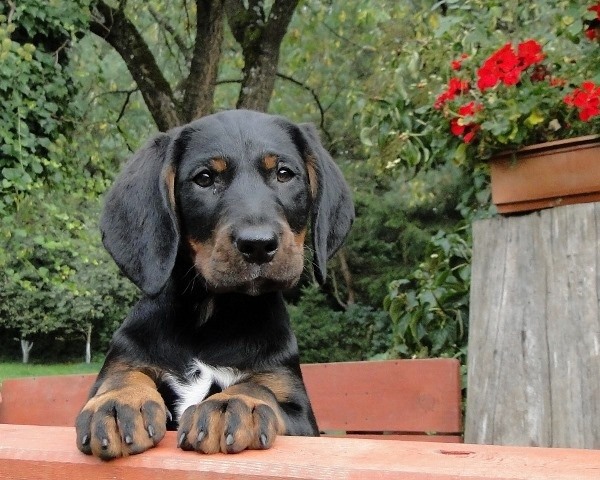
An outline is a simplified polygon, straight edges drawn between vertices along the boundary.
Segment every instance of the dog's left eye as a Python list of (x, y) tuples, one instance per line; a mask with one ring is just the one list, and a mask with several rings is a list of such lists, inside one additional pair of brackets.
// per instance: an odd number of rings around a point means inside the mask
[(286, 167), (279, 167), (276, 174), (277, 176), (277, 180), (282, 183), (284, 183), (290, 181), (295, 175), (293, 171)]
[(204, 170), (194, 177), (193, 181), (198, 185), (203, 188), (210, 187), (214, 182), (214, 176), (212, 172), (208, 170)]

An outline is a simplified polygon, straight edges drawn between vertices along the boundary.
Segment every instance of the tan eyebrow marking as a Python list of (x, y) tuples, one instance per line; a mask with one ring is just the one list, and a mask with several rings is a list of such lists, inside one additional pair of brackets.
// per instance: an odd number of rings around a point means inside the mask
[(217, 158), (212, 158), (209, 163), (211, 168), (215, 171), (215, 172), (220, 173), (224, 172), (227, 168), (227, 162), (224, 158), (220, 157), (215, 157)]
[(263, 167), (267, 170), (271, 170), (276, 168), (278, 162), (278, 158), (276, 155), (270, 154), (264, 157), (262, 161), (263, 165)]

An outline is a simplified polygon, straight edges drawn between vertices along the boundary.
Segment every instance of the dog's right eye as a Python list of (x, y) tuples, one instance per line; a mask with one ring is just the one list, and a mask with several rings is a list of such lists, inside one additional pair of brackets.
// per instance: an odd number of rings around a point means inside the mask
[(205, 188), (212, 186), (214, 182), (214, 177), (213, 173), (209, 170), (203, 170), (198, 174), (194, 177), (193, 181), (199, 186)]

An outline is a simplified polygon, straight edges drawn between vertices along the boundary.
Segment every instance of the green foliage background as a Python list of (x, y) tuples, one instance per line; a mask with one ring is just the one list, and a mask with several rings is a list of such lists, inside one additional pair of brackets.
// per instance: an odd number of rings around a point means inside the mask
[[(521, 40), (541, 35), (547, 39), (568, 23), (573, 35), (581, 31), (587, 7), (578, 1), (457, 0), (435, 1), (354, 0), (350, 1), (306, 0), (300, 3), (282, 47), (278, 79), (270, 109), (298, 121), (311, 121), (320, 126), (326, 144), (343, 169), (354, 191), (357, 219), (343, 253), (352, 278), (347, 279), (340, 257), (330, 263), (330, 282), (320, 290), (309, 275), (290, 296), (290, 310), (304, 362), (375, 358), (445, 356), (465, 358), (468, 327), (468, 294), (470, 282), (471, 221), (492, 214), (486, 168), (475, 164), (475, 155), (451, 145), (451, 136), (432, 118), (432, 103), (451, 73), (448, 61), (465, 51), (492, 50), (508, 40)], [(89, 0), (18, 1), (13, 12), (7, 3), (0, 4), (0, 176), (0, 357), (18, 358), (21, 337), (35, 342), (33, 361), (82, 358), (85, 332), (91, 326), (94, 351), (101, 357), (115, 328), (139, 293), (123, 278), (101, 246), (97, 226), (102, 197), (124, 160), (156, 129), (121, 58), (107, 44), (87, 31)], [(150, 6), (189, 43), (194, 33), (184, 29), (186, 10), (158, 0), (129, 0), (126, 8), (173, 84), (183, 75), (187, 60), (173, 46), (173, 36), (160, 27), (146, 7)], [(236, 79), (243, 60), (237, 44), (227, 31), (214, 109), (234, 107), (237, 93)]]

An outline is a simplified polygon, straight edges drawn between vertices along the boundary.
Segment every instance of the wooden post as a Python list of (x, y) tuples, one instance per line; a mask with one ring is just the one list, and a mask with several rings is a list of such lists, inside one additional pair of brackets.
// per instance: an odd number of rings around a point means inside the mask
[(554, 208), (518, 217), (498, 217), (476, 222), (473, 227), (473, 254), (468, 368), (468, 392), (464, 442), (474, 443), (589, 448), (600, 449), (600, 202)]

